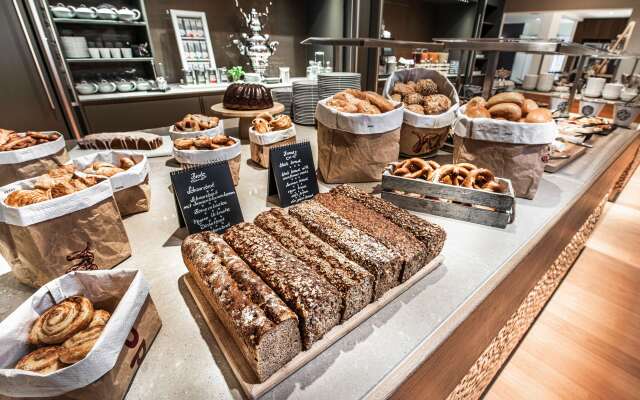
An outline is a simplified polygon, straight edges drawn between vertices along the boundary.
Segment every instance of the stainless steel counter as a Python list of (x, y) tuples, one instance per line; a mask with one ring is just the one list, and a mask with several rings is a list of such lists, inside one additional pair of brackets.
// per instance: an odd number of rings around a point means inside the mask
[[(430, 354), (510, 272), (528, 251), (591, 185), (610, 164), (637, 136), (638, 131), (618, 130), (607, 137), (600, 137), (595, 148), (560, 172), (543, 176), (535, 201), (517, 199), (516, 221), (505, 229), (492, 228), (451, 219), (420, 215), (443, 226), (449, 235), (443, 251), (445, 258), (443, 265), (266, 395), (269, 399), (329, 399), (384, 398)], [(126, 218), (125, 223), (134, 255), (117, 268), (140, 268), (150, 282), (152, 295), (163, 322), (163, 326), (130, 388), (127, 399), (222, 399), (243, 397), (234, 377), (180, 278), (187, 272), (180, 255), (180, 243), (186, 232), (177, 229), (176, 211), (169, 189), (169, 172), (177, 167), (169, 157), (151, 159), (152, 206), (149, 212)], [(267, 171), (248, 165), (249, 147), (243, 144), (240, 182), (237, 190), (245, 218), (249, 220), (266, 207)], [(0, 319), (4, 317), (33, 292), (17, 283), (9, 272), (0, 276)], [(315, 152), (315, 130), (307, 127), (297, 127), (300, 139), (310, 139)], [(320, 191), (328, 190), (328, 185), (320, 184)], [(365, 188), (372, 188), (374, 184), (360, 184)]]

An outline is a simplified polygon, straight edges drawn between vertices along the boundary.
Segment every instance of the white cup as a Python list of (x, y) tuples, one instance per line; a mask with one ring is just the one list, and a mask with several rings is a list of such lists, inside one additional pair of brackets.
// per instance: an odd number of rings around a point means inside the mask
[(133, 53), (131, 48), (120, 48), (122, 55), (123, 58), (131, 58), (133, 57)]
[(595, 101), (581, 100), (579, 104), (579, 112), (583, 115), (589, 117), (593, 117), (597, 116), (601, 112), (604, 107), (606, 103), (599, 101)]
[(110, 53), (112, 58), (122, 58), (122, 54), (120, 50), (120, 48), (110, 48)]
[(636, 88), (631, 88), (625, 87), (621, 92), (620, 99), (623, 101), (627, 102), (633, 100), (637, 95), (638, 97), (638, 89)]
[(546, 73), (544, 73), (539, 76), (537, 81), (536, 88), (538, 91), (547, 92), (551, 91), (553, 87), (554, 77), (554, 75)]
[(619, 83), (607, 83), (604, 87), (602, 94), (602, 97), (609, 100), (615, 100), (619, 98), (620, 98), (621, 93), (624, 86), (625, 85), (623, 85)]
[(588, 97), (600, 97), (604, 88), (606, 82), (606, 78), (591, 77), (587, 79), (587, 83), (583, 91), (583, 94)]
[(523, 81), (522, 85), (522, 89), (527, 90), (532, 90), (536, 88), (536, 86), (538, 79), (538, 75), (534, 74), (526, 74)]
[(614, 106), (614, 124), (619, 126), (628, 127), (633, 123), (640, 113), (640, 105), (636, 104), (628, 104), (616, 103)]
[(568, 103), (568, 99), (560, 97), (555, 97), (555, 96), (550, 98), (550, 108), (553, 112), (557, 110), (561, 112), (566, 112), (567, 110)]
[(98, 48), (89, 48), (88, 50), (90, 54), (91, 58), (96, 59), (102, 58), (100, 56), (100, 49)]
[(103, 58), (111, 58), (110, 48), (99, 48), (100, 57)]

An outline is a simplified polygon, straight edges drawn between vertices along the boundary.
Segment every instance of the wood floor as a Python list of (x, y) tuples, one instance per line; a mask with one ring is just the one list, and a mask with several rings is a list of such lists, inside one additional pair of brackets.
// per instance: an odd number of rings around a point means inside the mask
[(581, 255), (528, 333), (484, 396), (485, 400), (552, 399), (640, 399), (640, 167), (615, 203), (609, 203), (601, 220)]

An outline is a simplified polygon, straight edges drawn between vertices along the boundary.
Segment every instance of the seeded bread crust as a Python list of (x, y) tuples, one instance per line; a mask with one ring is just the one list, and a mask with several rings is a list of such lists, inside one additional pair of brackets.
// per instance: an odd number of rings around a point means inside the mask
[(412, 234), (427, 247), (427, 263), (433, 260), (441, 252), (446, 240), (446, 233), (443, 228), (436, 224), (431, 223), (410, 213), (403, 209), (398, 207), (393, 204), (382, 199), (371, 195), (351, 185), (343, 184), (332, 189), (331, 193), (341, 194), (356, 200), (368, 208), (374, 210), (406, 231)]
[(372, 237), (357, 229), (348, 221), (325, 207), (315, 200), (310, 200), (295, 205), (289, 208), (289, 214), (301, 221), (310, 231), (332, 246), (340, 251), (350, 259), (369, 271), (375, 277), (374, 299), (378, 299), (388, 290), (398, 285), (402, 266), (402, 259), (396, 251), (388, 248)]
[(336, 193), (324, 193), (316, 195), (315, 199), (326, 207), (350, 222), (358, 229), (370, 235), (389, 248), (394, 250), (401, 255), (403, 262), (403, 268), (401, 276), (402, 283), (407, 280), (426, 264), (427, 254), (427, 248), (411, 234), (402, 229), (377, 212), (346, 196)]
[(255, 218), (254, 223), (275, 238), (290, 252), (311, 267), (322, 276), (341, 293), (342, 307), (342, 321), (347, 320), (371, 302), (373, 293), (374, 278), (368, 271), (351, 261), (341, 253), (311, 233), (303, 224), (280, 208), (273, 208), (260, 214)]
[(224, 242), (220, 236), (212, 232), (203, 232), (189, 236), (183, 241), (182, 248), (183, 259), (192, 276), (252, 368), (261, 382), (265, 380), (301, 351), (301, 342), (297, 317), (267, 284), (241, 260), (231, 247)]
[(307, 265), (287, 251), (279, 242), (254, 224), (248, 223), (242, 223), (229, 228), (223, 235), (224, 239), (247, 263), (298, 315), (303, 346), (306, 350), (315, 342), (322, 338), (325, 333), (340, 322), (340, 310), (341, 306), (340, 293), (312, 268)]

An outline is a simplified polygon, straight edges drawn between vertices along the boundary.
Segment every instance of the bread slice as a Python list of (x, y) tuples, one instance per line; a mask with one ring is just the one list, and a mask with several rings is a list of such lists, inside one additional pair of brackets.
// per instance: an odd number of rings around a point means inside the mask
[(372, 237), (357, 229), (348, 221), (325, 207), (315, 200), (309, 200), (295, 205), (289, 208), (289, 213), (300, 221), (313, 233), (329, 244), (343, 253), (350, 259), (369, 271), (375, 277), (374, 299), (380, 298), (384, 293), (398, 284), (402, 267), (402, 259), (396, 251), (388, 248)]
[(302, 338), (303, 348), (308, 349), (328, 331), (340, 322), (340, 293), (312, 268), (291, 254), (272, 237), (255, 225), (250, 223), (242, 223), (229, 228), (223, 235), (224, 239), (247, 263), (296, 313), (300, 321), (300, 329)]
[(298, 319), (295, 314), (260, 277), (253, 272), (222, 239), (219, 235), (212, 232), (204, 232), (188, 236), (183, 242), (182, 247), (183, 259), (194, 280), (239, 348), (260, 382), (264, 381), (301, 351), (301, 341), (298, 325)]
[(272, 236), (291, 253), (310, 266), (340, 292), (342, 304), (342, 321), (347, 320), (371, 302), (373, 292), (374, 278), (368, 271), (351, 261), (341, 253), (311, 233), (303, 224), (280, 208), (273, 208), (260, 214), (255, 218), (254, 223)]

